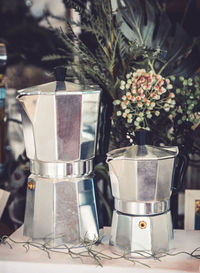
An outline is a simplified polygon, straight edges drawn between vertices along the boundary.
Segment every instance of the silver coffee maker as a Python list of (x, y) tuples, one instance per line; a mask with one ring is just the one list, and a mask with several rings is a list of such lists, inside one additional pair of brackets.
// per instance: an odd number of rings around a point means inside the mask
[(112, 223), (110, 244), (114, 247), (115, 251), (123, 250), (123, 252), (130, 253), (139, 250), (149, 251), (152, 253), (156, 253), (170, 250), (173, 246), (173, 230), (170, 209), (170, 198), (174, 171), (175, 159), (178, 154), (178, 147), (156, 147), (148, 145), (131, 145), (133, 146), (117, 149), (112, 151), (107, 154), (107, 159), (111, 181), (112, 193), (114, 197), (114, 208)]
[(100, 102), (100, 92), (99, 88), (91, 87), (83, 87), (77, 84), (66, 82), (61, 83), (67, 88), (57, 88), (57, 81), (24, 89), (19, 91), (18, 99), (22, 105), (22, 119), (25, 145), (27, 156), (30, 160), (30, 168), (31, 174), (28, 179), (24, 227), (24, 235), (31, 237), (33, 239), (42, 239), (49, 242), (53, 246), (68, 242), (76, 243), (85, 238), (91, 240), (97, 239), (99, 230), (98, 223), (94, 189), (92, 173), (93, 171), (93, 161), (95, 154), (98, 121)]

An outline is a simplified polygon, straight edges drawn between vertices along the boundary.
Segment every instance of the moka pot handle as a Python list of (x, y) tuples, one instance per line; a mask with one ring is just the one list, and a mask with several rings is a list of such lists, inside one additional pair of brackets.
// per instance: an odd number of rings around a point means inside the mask
[(177, 157), (175, 164), (176, 164), (175, 168), (174, 177), (173, 175), (172, 190), (172, 194), (178, 194), (179, 191), (183, 188), (184, 184), (184, 178), (187, 170), (189, 159), (189, 157), (187, 153), (185, 153), (181, 148)]

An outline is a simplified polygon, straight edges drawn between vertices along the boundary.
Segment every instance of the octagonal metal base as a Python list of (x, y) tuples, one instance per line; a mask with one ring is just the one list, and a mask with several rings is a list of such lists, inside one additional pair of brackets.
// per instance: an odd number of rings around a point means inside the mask
[[(120, 212), (114, 211), (113, 214), (111, 233), (110, 245), (114, 247), (113, 250), (116, 252), (122, 252), (128, 253), (140, 250), (145, 251), (149, 251), (154, 254), (162, 252), (166, 252), (173, 248), (173, 231), (170, 210), (162, 214), (151, 216), (136, 216), (121, 214)], [(132, 253), (133, 255), (136, 253)]]
[(86, 177), (70, 179), (62, 178), (64, 179), (52, 178), (52, 179), (31, 175), (28, 180), (24, 228), (24, 235), (32, 238), (33, 239), (40, 239), (44, 240), (53, 246), (60, 245), (64, 243), (78, 243), (82, 239), (86, 238), (90, 240), (98, 239), (98, 222), (94, 192), (93, 179), (89, 177)]

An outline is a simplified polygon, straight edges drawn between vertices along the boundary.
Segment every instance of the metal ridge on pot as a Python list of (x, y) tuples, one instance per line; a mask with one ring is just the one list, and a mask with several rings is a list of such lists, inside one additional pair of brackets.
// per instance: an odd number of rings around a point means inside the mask
[(133, 145), (128, 147), (112, 150), (111, 152), (107, 153), (107, 159), (108, 161), (113, 159), (138, 160), (160, 160), (170, 158), (172, 158), (178, 155), (179, 149), (178, 151), (178, 147), (174, 146), (170, 147), (167, 146), (159, 147), (148, 145)]

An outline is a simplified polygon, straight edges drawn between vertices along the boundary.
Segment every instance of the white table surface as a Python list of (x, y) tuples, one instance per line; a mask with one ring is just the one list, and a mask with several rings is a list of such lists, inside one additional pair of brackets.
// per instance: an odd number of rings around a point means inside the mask
[[(170, 273), (196, 272), (200, 272), (200, 260), (195, 259), (185, 254), (181, 254), (176, 256), (168, 256), (164, 257), (159, 261), (152, 258), (148, 259), (140, 259), (140, 261), (150, 266), (150, 268), (147, 267), (138, 263), (134, 264), (128, 261), (122, 259), (118, 260), (102, 260), (102, 267), (95, 264), (93, 260), (87, 258), (82, 261), (78, 259), (73, 259), (69, 256), (62, 253), (51, 253), (51, 258), (49, 259), (48, 255), (42, 250), (32, 247), (26, 253), (26, 249), (21, 244), (11, 243), (12, 249), (6, 244), (0, 245), (0, 273), (69, 273), (78, 272), (85, 273), (111, 273), (111, 271), (115, 273), (123, 272), (130, 273), (128, 272), (147, 273), (154, 272), (164, 273), (168, 272)], [(175, 230), (174, 233), (175, 240), (174, 242), (175, 248), (172, 253), (183, 251), (191, 252), (198, 247), (200, 247), (200, 231), (193, 231)], [(18, 242), (23, 242), (27, 241), (27, 237), (23, 237), (23, 227), (22, 227), (9, 237)], [(104, 244), (98, 245), (95, 249), (109, 255), (113, 255), (107, 241), (105, 239)], [(109, 228), (105, 228), (103, 233), (109, 234)], [(198, 253), (200, 256), (200, 251)]]

